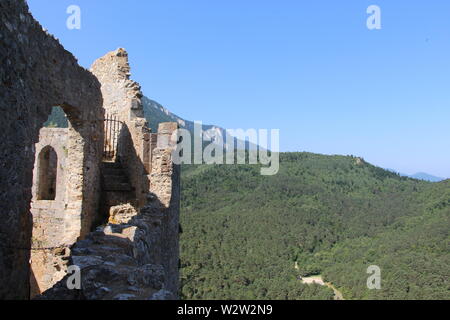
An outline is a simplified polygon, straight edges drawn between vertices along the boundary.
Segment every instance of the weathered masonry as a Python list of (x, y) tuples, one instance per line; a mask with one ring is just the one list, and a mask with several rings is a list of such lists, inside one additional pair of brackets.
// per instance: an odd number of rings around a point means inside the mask
[[(67, 51), (34, 20), (24, 0), (3, 0), (0, 4), (0, 127), (0, 213), (0, 299), (25, 299), (44, 293), (43, 298), (93, 299), (153, 299), (176, 298), (178, 289), (179, 169), (171, 160), (174, 145), (171, 138), (178, 126), (174, 123), (161, 124), (158, 133), (151, 133), (144, 118), (139, 85), (131, 80), (127, 52), (122, 49), (109, 53), (95, 62), (90, 71), (80, 67), (72, 54)], [(69, 124), (68, 128), (42, 128), (54, 106), (60, 106), (66, 114)], [(82, 274), (82, 290), (68, 290), (65, 284), (66, 270), (71, 265), (80, 266)]]

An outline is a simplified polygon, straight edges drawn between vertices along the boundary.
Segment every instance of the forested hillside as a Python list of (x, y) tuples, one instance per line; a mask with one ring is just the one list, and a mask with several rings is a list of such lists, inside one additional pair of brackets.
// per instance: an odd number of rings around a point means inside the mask
[[(182, 172), (182, 204), (181, 219), (184, 232), (181, 238), (182, 268), (182, 297), (192, 299), (333, 299), (333, 290), (317, 285), (304, 285), (297, 277), (320, 274), (341, 291), (346, 299), (450, 299), (450, 242), (448, 232), (450, 228), (450, 181), (431, 183), (408, 178), (373, 166), (356, 157), (326, 156), (304, 153), (283, 153), (281, 157), (280, 172), (274, 176), (261, 176), (258, 166), (184, 166)], [(154, 131), (162, 121), (185, 121), (171, 114), (159, 105), (144, 98), (145, 113)], [(378, 265), (382, 271), (382, 290), (367, 290), (367, 267), (371, 265)], [(54, 108), (46, 127), (67, 127), (67, 120), (61, 108)]]
[[(181, 238), (182, 270), (182, 297), (189, 299), (333, 299), (333, 292), (325, 287), (302, 284), (297, 277), (320, 274), (340, 290), (346, 299), (449, 299), (449, 272), (450, 182), (443, 182), (435, 184), (403, 177), (371, 165), (356, 157), (326, 156), (304, 153), (285, 153), (281, 155), (280, 172), (274, 176), (261, 176), (257, 166), (187, 166), (183, 167), (181, 217), (183, 232)], [(367, 290), (367, 267), (371, 265), (378, 265), (382, 272), (382, 290)], [(300, 269), (293, 268), (296, 261)]]

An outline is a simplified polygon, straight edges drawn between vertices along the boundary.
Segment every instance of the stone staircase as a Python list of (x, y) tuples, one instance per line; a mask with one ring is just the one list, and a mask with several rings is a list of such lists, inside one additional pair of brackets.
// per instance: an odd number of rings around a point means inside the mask
[(102, 167), (102, 209), (101, 207), (102, 216), (107, 217), (111, 216), (111, 209), (117, 206), (126, 204), (135, 205), (137, 200), (136, 199), (135, 191), (130, 182), (125, 170), (119, 162), (103, 162)]
[(102, 174), (103, 184), (103, 191), (108, 192), (129, 192), (134, 191), (130, 183), (125, 171), (120, 162), (103, 162)]

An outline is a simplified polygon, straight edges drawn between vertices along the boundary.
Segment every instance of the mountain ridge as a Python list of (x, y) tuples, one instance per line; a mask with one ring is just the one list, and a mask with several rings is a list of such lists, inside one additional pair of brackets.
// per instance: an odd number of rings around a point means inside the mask
[[(158, 124), (161, 122), (176, 122), (179, 124), (180, 128), (188, 130), (194, 138), (194, 121), (186, 120), (171, 112), (161, 104), (145, 96), (142, 99), (144, 111), (144, 115), (146, 118), (149, 125), (153, 132), (157, 132)], [(227, 130), (217, 125), (202, 124), (203, 136), (205, 140), (211, 140), (215, 137), (221, 137), (222, 142), (226, 144), (227, 136)], [(262, 150), (263, 148), (256, 144), (250, 143), (247, 139), (244, 144), (246, 151), (252, 146), (256, 150)], [(233, 137), (236, 149), (239, 144), (238, 144), (241, 140)]]
[(439, 177), (423, 172), (419, 172), (412, 175), (409, 175), (409, 177), (420, 180), (423, 180), (433, 182), (438, 182), (446, 180), (446, 178), (443, 178)]
[(439, 177), (423, 172), (418, 172), (414, 174), (410, 175), (399, 172), (396, 170), (388, 168), (385, 169), (387, 170), (398, 174), (401, 176), (407, 177), (415, 179), (420, 180), (431, 182), (440, 182), (446, 180), (448, 179)]
[[(194, 121), (186, 120), (173, 113), (156, 101), (145, 96), (142, 98), (142, 102), (144, 110), (144, 114), (148, 122), (149, 126), (153, 132), (157, 132), (158, 124), (161, 122), (177, 122), (181, 128), (185, 129), (193, 133), (194, 131)], [(218, 134), (223, 137), (225, 137), (225, 129), (215, 125), (202, 124), (203, 131), (213, 130)]]
[[(192, 135), (194, 131), (194, 122), (192, 121), (186, 120), (173, 113), (158, 102), (143, 95), (142, 102), (144, 111), (144, 115), (152, 132), (157, 132), (159, 123), (164, 122), (176, 122), (183, 128), (190, 131)], [(55, 107), (44, 126), (47, 127), (60, 127), (67, 128), (68, 123), (63, 110), (59, 107)], [(402, 173), (394, 169), (388, 168), (384, 169), (402, 176), (424, 181), (435, 182), (440, 182), (446, 180), (446, 178), (438, 177), (424, 172), (420, 172), (410, 175)], [(226, 136), (226, 130), (219, 126), (215, 125), (202, 124), (203, 131), (214, 130), (219, 136), (224, 137)], [(248, 143), (246, 143), (246, 147), (248, 150)]]

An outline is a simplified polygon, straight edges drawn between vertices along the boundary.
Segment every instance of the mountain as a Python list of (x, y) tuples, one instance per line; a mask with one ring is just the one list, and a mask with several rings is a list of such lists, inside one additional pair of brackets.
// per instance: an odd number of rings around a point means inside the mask
[(446, 180), (445, 178), (438, 177), (427, 173), (421, 172), (411, 175), (404, 174), (396, 171), (397, 170), (391, 169), (385, 169), (387, 170), (400, 175), (401, 176), (409, 177), (414, 179), (432, 182), (438, 182)]
[[(172, 113), (167, 109), (157, 102), (148, 98), (144, 96), (142, 100), (144, 110), (144, 114), (149, 124), (149, 126), (152, 130), (152, 132), (157, 132), (157, 128), (159, 123), (164, 122), (177, 122), (181, 128), (188, 130), (194, 138), (194, 122), (192, 121), (186, 120)], [(210, 137), (218, 136), (222, 137), (223, 142), (226, 143), (226, 130), (218, 126), (214, 125), (208, 125), (202, 124), (202, 129), (204, 132), (204, 137)], [(259, 148), (261, 151), (261, 147), (251, 143), (247, 139), (244, 144), (247, 151), (252, 145), (254, 149)], [(236, 147), (240, 145), (237, 143), (241, 140), (234, 138), (234, 143)], [(203, 145), (207, 145), (206, 141)]]
[[(144, 115), (152, 132), (157, 132), (159, 123), (166, 122), (177, 122), (181, 128), (185, 129), (191, 132), (192, 137), (194, 137), (194, 122), (192, 121), (186, 120), (174, 114), (157, 102), (144, 96), (142, 100)], [(46, 127), (51, 127), (68, 128), (68, 121), (64, 112), (60, 107), (54, 107), (47, 121), (44, 125)], [(202, 124), (202, 129), (204, 132), (204, 137), (209, 137), (211, 141), (211, 137), (221, 136), (225, 144), (226, 140), (226, 130), (216, 125), (208, 125)], [(251, 145), (255, 148), (259, 146), (249, 143), (247, 140), (244, 145), (247, 151)], [(234, 139), (235, 146), (238, 146), (238, 139)], [(204, 142), (204, 146), (209, 143)]]
[[(194, 122), (192, 121), (186, 120), (172, 113), (167, 109), (157, 102), (148, 98), (144, 96), (142, 99), (142, 102), (144, 110), (144, 114), (149, 124), (149, 126), (152, 130), (152, 132), (157, 132), (158, 124), (162, 122), (177, 122), (181, 128), (188, 130), (193, 134), (194, 130)], [(204, 131), (211, 130), (215, 131), (219, 136), (225, 137), (225, 129), (214, 125), (204, 125), (204, 123), (202, 128)]]
[(413, 175), (408, 176), (415, 179), (422, 180), (432, 182), (439, 182), (444, 180), (446, 179), (438, 177), (425, 173), (421, 172)]
[[(175, 122), (179, 123), (180, 127), (189, 130), (193, 135), (194, 129), (194, 122), (185, 120), (174, 114), (157, 102), (144, 96), (142, 100), (144, 109), (144, 114), (153, 132), (157, 132), (158, 124), (162, 122)], [(43, 125), (46, 127), (57, 127), (66, 128), (68, 125), (68, 121), (63, 110), (59, 107), (54, 107), (48, 121)], [(387, 168), (386, 170), (405, 177), (409, 177), (414, 179), (432, 182), (440, 182), (447, 179), (421, 172), (411, 175), (404, 174), (392, 169)], [(212, 125), (203, 125), (203, 130), (206, 131), (211, 129), (217, 132), (218, 135), (225, 137), (225, 130), (220, 127)], [(246, 144), (246, 149), (248, 149), (248, 141)]]
[[(353, 157), (329, 156), (306, 153), (281, 153), (280, 158), (280, 172), (273, 176), (261, 176), (257, 165), (186, 166), (182, 167), (181, 240), (181, 294), (184, 299), (333, 299), (333, 290), (317, 285), (304, 285), (298, 277), (320, 275), (342, 292), (345, 299), (449, 299), (450, 273), (448, 247), (450, 224), (450, 181), (431, 183), (400, 176)], [(366, 285), (368, 277), (367, 268), (373, 264), (381, 268), (382, 290), (369, 290)]]

